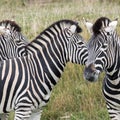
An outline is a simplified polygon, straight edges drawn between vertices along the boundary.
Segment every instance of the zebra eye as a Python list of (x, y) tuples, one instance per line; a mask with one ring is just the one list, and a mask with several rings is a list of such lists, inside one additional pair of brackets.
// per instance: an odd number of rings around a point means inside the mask
[(107, 35), (111, 35), (109, 34), (111, 33), (107, 32), (106, 31)]
[(83, 40), (77, 42), (78, 45), (83, 45), (85, 43), (81, 42)]
[(106, 32), (108, 36), (112, 34), (110, 32)]
[(108, 46), (107, 42), (106, 44), (105, 42), (102, 47), (102, 50), (106, 50)]
[(20, 39), (15, 39), (14, 41), (17, 43), (21, 42)]

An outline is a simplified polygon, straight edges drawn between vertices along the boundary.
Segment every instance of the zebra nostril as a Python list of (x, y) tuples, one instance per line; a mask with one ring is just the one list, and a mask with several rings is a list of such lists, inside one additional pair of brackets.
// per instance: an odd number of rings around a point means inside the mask
[(95, 67), (93, 63), (91, 63), (91, 64), (85, 67), (84, 74), (84, 78), (87, 80), (92, 82), (96, 80), (96, 71)]
[(86, 72), (91, 73), (95, 72), (96, 68), (95, 70), (95, 67), (93, 63), (85, 67), (85, 72), (88, 73)]

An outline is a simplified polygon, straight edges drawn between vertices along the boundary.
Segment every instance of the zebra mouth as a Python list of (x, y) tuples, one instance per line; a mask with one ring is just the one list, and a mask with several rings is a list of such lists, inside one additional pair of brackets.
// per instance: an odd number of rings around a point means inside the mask
[(86, 80), (87, 80), (91, 82), (95, 82), (96, 81), (98, 77), (96, 76), (95, 72), (93, 73), (85, 73), (85, 75), (84, 75)]
[(92, 71), (90, 71), (87, 69), (85, 69), (84, 74), (84, 78), (89, 81), (92, 82), (93, 82), (97, 81), (99, 74), (100, 73), (96, 70)]

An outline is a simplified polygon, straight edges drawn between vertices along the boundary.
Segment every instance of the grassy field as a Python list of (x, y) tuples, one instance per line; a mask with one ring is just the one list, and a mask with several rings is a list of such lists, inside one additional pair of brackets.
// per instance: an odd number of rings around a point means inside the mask
[[(90, 36), (87, 31), (83, 23), (83, 17), (92, 22), (93, 22), (99, 17), (104, 16), (108, 17), (113, 20), (116, 18), (119, 18), (120, 12), (120, 0), (64, 0), (43, 0), (44, 2), (41, 0), (0, 0), (0, 21), (6, 19), (15, 20), (22, 28), (22, 32), (30, 41), (35, 38), (38, 34), (48, 26), (57, 20), (64, 19), (70, 19), (79, 21), (80, 26), (84, 29), (81, 35), (82, 35), (86, 41), (88, 40)], [(59, 83), (56, 85), (52, 93), (51, 98), (48, 104), (43, 110), (43, 112), (41, 120), (109, 120), (109, 119), (104, 99), (102, 95), (102, 90), (101, 92), (102, 85), (102, 81), (104, 74), (101, 74), (101, 75), (98, 82), (94, 83), (90, 83), (84, 80), (83, 76), (83, 72), (84, 66), (72, 64), (73, 63), (68, 63), (62, 76)], [(119, 34), (120, 32), (120, 21), (118, 26), (117, 28)], [(13, 113), (11, 113), (9, 120), (13, 120)]]

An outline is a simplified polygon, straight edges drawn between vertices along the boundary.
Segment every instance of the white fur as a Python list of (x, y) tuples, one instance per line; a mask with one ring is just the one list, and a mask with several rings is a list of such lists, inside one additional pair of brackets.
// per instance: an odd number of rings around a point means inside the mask
[(5, 32), (5, 27), (1, 26), (0, 27), (0, 34), (4, 34)]
[(85, 24), (89, 33), (92, 34), (93, 34), (93, 31), (92, 30), (93, 24), (89, 22), (85, 22)]
[(5, 28), (4, 26), (0, 26), (0, 34), (10, 34), (10, 33), (9, 29)]
[(93, 27), (93, 23), (89, 22), (83, 18), (84, 22), (85, 25), (87, 29), (90, 34), (93, 34), (92, 27)]

